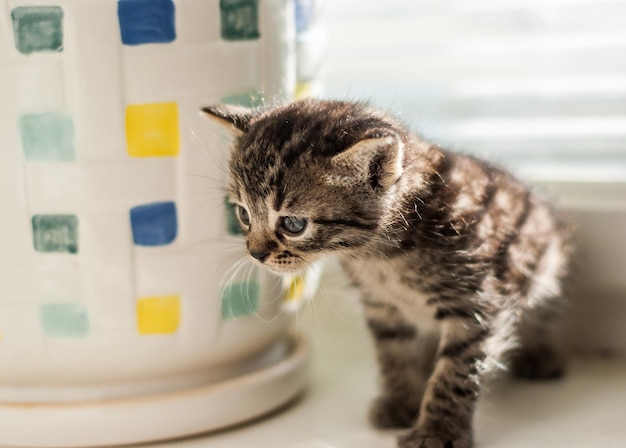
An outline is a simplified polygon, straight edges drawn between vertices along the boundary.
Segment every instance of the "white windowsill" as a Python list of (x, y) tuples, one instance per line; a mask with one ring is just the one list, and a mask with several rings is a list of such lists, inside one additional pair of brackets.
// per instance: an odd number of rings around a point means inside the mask
[[(310, 386), (303, 398), (285, 410), (269, 418), (222, 433), (157, 445), (164, 448), (394, 448), (394, 433), (374, 430), (366, 422), (367, 403), (375, 396), (376, 367), (369, 338), (352, 296), (344, 297), (343, 280), (331, 269), (330, 275), (326, 275), (322, 291), (311, 305), (300, 312), (296, 329), (312, 339), (314, 349)], [(543, 383), (516, 382), (506, 379), (491, 384), (480, 401), (476, 415), (476, 448), (562, 448), (589, 447), (618, 448), (626, 446), (626, 429), (623, 424), (626, 411), (626, 361), (614, 359), (576, 358), (571, 363), (568, 375), (563, 381)]]

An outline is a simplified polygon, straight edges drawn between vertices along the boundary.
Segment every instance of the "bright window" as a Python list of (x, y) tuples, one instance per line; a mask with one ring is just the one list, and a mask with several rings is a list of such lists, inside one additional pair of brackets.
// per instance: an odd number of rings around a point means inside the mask
[(345, 0), (340, 2), (327, 2), (328, 60), (325, 88), (328, 96), (367, 100), (400, 114), (404, 121), (421, 134), (454, 149), (473, 152), (515, 167), (526, 165), (555, 166), (554, 176), (565, 170), (575, 178), (591, 164), (610, 168), (596, 170), (597, 176), (626, 180), (626, 0), (388, 0), (384, 2), (371, 0)]

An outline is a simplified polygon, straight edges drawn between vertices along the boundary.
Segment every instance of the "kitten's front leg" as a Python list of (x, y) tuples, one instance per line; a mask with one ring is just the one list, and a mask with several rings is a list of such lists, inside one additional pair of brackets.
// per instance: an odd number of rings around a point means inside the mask
[(372, 404), (370, 410), (370, 419), (373, 425), (380, 428), (409, 428), (416, 422), (428, 375), (432, 369), (433, 349), (430, 358), (426, 350), (419, 350), (418, 337), (425, 338), (418, 335), (418, 329), (412, 324), (405, 320), (398, 309), (394, 305), (369, 298), (362, 299), (369, 329), (374, 339), (376, 349), (381, 381), (381, 391), (379, 396)]
[(479, 363), (485, 359), (483, 344), (489, 333), (485, 328), (468, 319), (449, 317), (442, 322), (440, 346), (433, 373), (428, 381), (420, 411), (420, 416), (413, 429), (399, 440), (399, 448), (472, 448), (472, 422), (475, 403), (479, 393), (479, 377), (480, 373)]

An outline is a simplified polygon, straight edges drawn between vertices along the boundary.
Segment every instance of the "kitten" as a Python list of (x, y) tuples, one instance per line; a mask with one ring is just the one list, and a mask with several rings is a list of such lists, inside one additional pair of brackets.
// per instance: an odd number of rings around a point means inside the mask
[(369, 414), (374, 425), (384, 428), (411, 428), (399, 441), (400, 448), (467, 448), (472, 446), (472, 416), (483, 378), (507, 362), (516, 375), (527, 378), (552, 378), (561, 376), (563, 365), (554, 330), (561, 306), (561, 285), (570, 256), (570, 227), (552, 206), (507, 172), (475, 158), (448, 152), (415, 136), (394, 119), (363, 104), (321, 100), (304, 100), (264, 111), (222, 105), (203, 108), (204, 113), (230, 127), (237, 137), (230, 159), (230, 198), (235, 205), (250, 255), (273, 272), (283, 274), (301, 271), (324, 254), (337, 254), (353, 283), (360, 291), (368, 325), (376, 345), (382, 389)]

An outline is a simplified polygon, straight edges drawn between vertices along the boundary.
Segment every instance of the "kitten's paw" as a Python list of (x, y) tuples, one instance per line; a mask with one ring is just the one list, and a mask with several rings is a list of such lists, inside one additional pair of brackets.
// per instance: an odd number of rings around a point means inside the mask
[(444, 434), (434, 433), (424, 433), (418, 430), (412, 430), (398, 438), (398, 448), (472, 448), (473, 445), (471, 432), (460, 437), (445, 436)]
[(373, 426), (383, 429), (389, 429), (408, 428), (412, 427), (418, 416), (419, 412), (419, 404), (409, 404), (406, 399), (402, 399), (384, 396), (381, 396), (374, 400), (371, 405), (369, 415), (369, 419)]
[(565, 361), (563, 357), (553, 349), (549, 347), (539, 347), (535, 348), (523, 348), (520, 352), (515, 354), (512, 360), (511, 369), (515, 376), (522, 379), (539, 380), (543, 379), (545, 380), (556, 379), (562, 377), (565, 371)]

